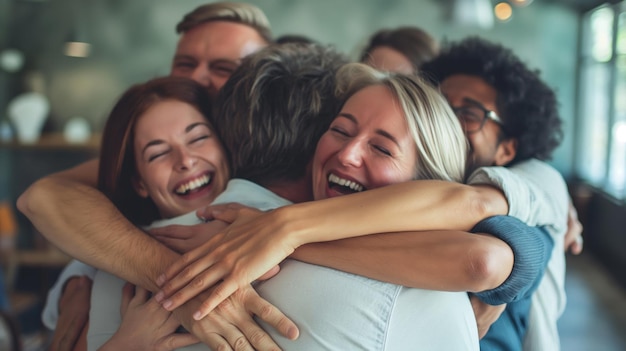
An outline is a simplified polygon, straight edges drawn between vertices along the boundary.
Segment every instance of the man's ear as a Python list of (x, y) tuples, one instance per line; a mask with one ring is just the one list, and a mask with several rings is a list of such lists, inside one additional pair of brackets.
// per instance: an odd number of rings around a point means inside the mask
[(497, 166), (504, 166), (511, 162), (515, 158), (517, 149), (517, 139), (513, 138), (509, 138), (501, 141), (498, 145), (495, 157), (494, 164)]
[(148, 198), (149, 195), (146, 187), (143, 181), (139, 179), (135, 176), (133, 176), (132, 179), (132, 184), (134, 189), (140, 197), (147, 198)]

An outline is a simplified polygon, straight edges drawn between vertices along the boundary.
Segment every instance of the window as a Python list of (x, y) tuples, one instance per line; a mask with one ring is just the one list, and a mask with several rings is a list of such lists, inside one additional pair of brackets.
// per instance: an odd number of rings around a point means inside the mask
[(611, 6), (603, 6), (588, 13), (583, 20), (583, 37), (581, 55), (580, 77), (579, 138), (578, 136), (576, 171), (579, 176), (590, 183), (604, 189), (615, 197), (622, 199), (626, 197), (626, 97), (626, 45), (626, 12), (622, 3)]

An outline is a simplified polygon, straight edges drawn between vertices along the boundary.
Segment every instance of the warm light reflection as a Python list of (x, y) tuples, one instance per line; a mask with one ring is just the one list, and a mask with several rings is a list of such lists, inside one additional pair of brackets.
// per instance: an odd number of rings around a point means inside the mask
[(88, 57), (90, 53), (91, 45), (87, 43), (81, 42), (68, 42), (65, 44), (65, 48), (64, 52), (66, 56), (75, 57), (82, 57), (80, 58)]
[(523, 7), (529, 5), (534, 0), (509, 0), (512, 4), (519, 7)]
[(494, 12), (497, 19), (503, 22), (509, 20), (512, 16), (512, 8), (509, 4), (505, 2), (502, 2), (497, 4), (494, 8)]

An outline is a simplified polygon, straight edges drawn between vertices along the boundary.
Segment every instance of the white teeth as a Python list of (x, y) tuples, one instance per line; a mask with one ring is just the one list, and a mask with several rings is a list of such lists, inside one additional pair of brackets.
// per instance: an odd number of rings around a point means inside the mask
[(176, 189), (174, 190), (178, 194), (185, 194), (192, 190), (196, 189), (209, 183), (211, 179), (210, 175), (204, 175), (200, 177), (192, 180), (185, 184), (183, 184)]
[(347, 187), (353, 190), (353, 191), (360, 192), (364, 190), (363, 186), (353, 181), (345, 179), (339, 177), (334, 174), (329, 174), (328, 179), (329, 182), (337, 184), (341, 186)]

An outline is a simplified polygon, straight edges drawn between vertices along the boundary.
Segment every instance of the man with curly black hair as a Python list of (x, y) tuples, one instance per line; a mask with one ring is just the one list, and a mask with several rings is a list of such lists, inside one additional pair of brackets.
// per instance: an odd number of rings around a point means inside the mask
[(520, 349), (529, 350), (559, 350), (560, 344), (556, 322), (565, 306), (564, 276), (565, 272), (564, 239), (567, 228), (568, 193), (562, 176), (543, 161), (548, 160), (563, 137), (555, 92), (541, 80), (538, 71), (529, 69), (511, 50), (477, 37), (471, 37), (445, 46), (438, 57), (422, 66), (424, 75), (438, 85), (463, 125), (470, 145), (470, 154), (468, 158), (468, 184), (491, 184), (501, 189), (509, 200), (510, 215), (535, 212), (526, 224), (544, 226), (554, 241), (554, 247), (544, 275), (536, 291), (524, 302), (509, 305), (491, 327), (495, 314), (482, 313), (495, 309), (472, 297), (479, 327), (490, 330), (481, 341), (481, 350)]
[[(476, 37), (471, 37), (448, 47), (439, 57), (424, 66), (426, 76), (433, 79), (440, 84), (441, 90), (464, 123), (471, 146), (472, 158), (468, 166), (470, 171), (482, 166), (499, 165), (509, 165), (532, 158), (543, 160), (549, 160), (553, 151), (561, 142), (563, 137), (557, 99), (553, 90), (540, 79), (538, 71), (531, 70), (511, 51), (501, 46)], [(483, 119), (486, 111), (494, 112)]]

